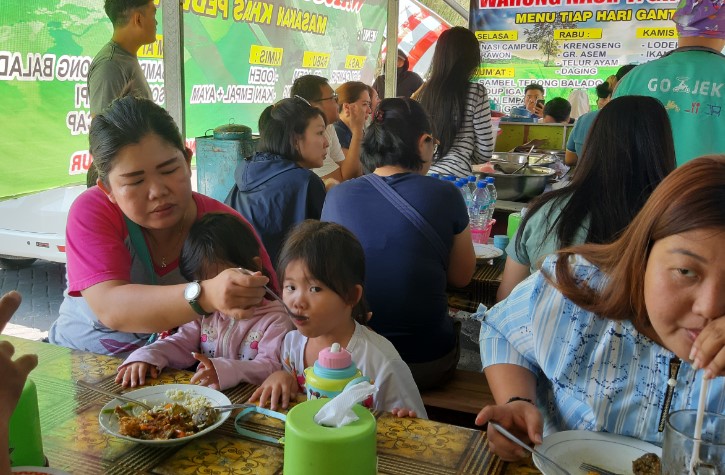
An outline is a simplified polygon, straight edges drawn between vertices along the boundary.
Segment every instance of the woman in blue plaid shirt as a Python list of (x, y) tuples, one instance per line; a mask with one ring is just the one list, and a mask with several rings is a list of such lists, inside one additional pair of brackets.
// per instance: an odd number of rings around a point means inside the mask
[[(697, 407), (702, 378), (712, 379), (705, 410), (722, 414), (725, 410), (725, 289), (725, 155), (698, 158), (673, 171), (652, 194), (644, 207), (617, 241), (604, 245), (591, 244), (569, 248), (547, 258), (542, 268), (514, 289), (509, 297), (488, 311), (480, 333), (481, 359), (497, 405), (482, 408), (475, 421), (480, 425), (493, 420), (529, 442), (540, 444), (544, 435), (557, 431), (579, 429), (615, 433), (662, 445), (664, 421), (670, 411)], [(524, 452), (490, 427), (488, 435), (495, 452), (507, 461), (523, 457)]]

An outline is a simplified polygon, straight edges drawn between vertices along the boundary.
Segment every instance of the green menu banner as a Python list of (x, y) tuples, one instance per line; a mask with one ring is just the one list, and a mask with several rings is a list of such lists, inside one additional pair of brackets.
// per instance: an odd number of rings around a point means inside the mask
[(483, 63), (478, 73), (478, 79), (487, 86), (490, 97), (502, 112), (508, 112), (513, 106), (522, 104), (525, 86), (533, 82), (542, 84), (546, 90), (546, 98), (562, 97), (567, 98), (574, 89), (583, 89), (588, 93), (590, 105), (596, 103), (595, 86), (605, 80), (622, 66), (631, 63), (640, 64), (660, 57), (677, 46), (677, 33), (672, 19), (678, 0), (471, 0), (470, 28), (475, 32), (479, 40)]
[[(258, 116), (265, 107), (288, 95), (293, 79), (304, 74), (317, 74), (327, 77), (334, 86), (350, 80), (372, 81), (387, 16), (385, 0), (184, 0), (184, 51), (187, 143), (194, 149), (194, 138), (217, 126), (230, 122), (245, 124), (256, 130)], [(112, 27), (99, 0), (12, 0), (0, 3), (0, 138), (3, 148), (0, 164), (0, 198), (12, 196), (85, 181), (85, 174), (92, 160), (88, 152), (87, 136), (90, 120), (86, 78), (93, 56), (112, 36)], [(163, 37), (160, 11), (156, 42), (138, 50), (139, 61), (158, 104), (165, 104), (163, 42), (179, 40)]]

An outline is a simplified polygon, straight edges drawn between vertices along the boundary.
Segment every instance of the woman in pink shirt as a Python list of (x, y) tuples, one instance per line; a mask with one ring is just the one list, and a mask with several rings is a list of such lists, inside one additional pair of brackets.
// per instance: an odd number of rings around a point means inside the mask
[(192, 224), (208, 212), (226, 212), (245, 222), (234, 210), (210, 198), (192, 191), (190, 162), (192, 153), (186, 146), (170, 114), (150, 100), (128, 96), (116, 100), (102, 113), (94, 118), (89, 133), (89, 145), (98, 173), (97, 186), (91, 187), (78, 197), (71, 207), (66, 228), (67, 286), (59, 317), (50, 329), (49, 338), (53, 344), (104, 354), (125, 355), (146, 344), (153, 335), (195, 320), (199, 315), (219, 311), (236, 318), (243, 318), (246, 309), (258, 305), (266, 294), (263, 285), (269, 282), (276, 289), (276, 278), (266, 251), (260, 247), (262, 266), (268, 270), (268, 276), (257, 274), (251, 276), (229, 269), (199, 283), (188, 283), (179, 272), (178, 259), (182, 246)]

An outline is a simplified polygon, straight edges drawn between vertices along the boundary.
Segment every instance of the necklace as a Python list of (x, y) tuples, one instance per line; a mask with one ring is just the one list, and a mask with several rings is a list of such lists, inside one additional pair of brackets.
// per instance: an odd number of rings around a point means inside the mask
[[(179, 230), (176, 241), (172, 250), (172, 255), (175, 250), (179, 247), (179, 243), (181, 242), (181, 238), (183, 234), (184, 224), (185, 224), (186, 210), (182, 217)], [(168, 264), (165, 256), (161, 256), (160, 259), (160, 264), (159, 264), (161, 268), (166, 268)], [(149, 234), (153, 241), (156, 246), (156, 240)]]

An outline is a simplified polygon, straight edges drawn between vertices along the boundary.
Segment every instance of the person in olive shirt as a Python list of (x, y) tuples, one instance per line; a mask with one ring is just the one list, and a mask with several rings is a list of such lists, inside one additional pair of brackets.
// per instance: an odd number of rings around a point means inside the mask
[[(137, 58), (137, 51), (141, 46), (156, 42), (156, 7), (153, 0), (105, 0), (104, 8), (113, 25), (113, 34), (111, 40), (103, 46), (94, 58), (89, 69), (87, 80), (91, 116), (94, 117), (103, 111), (113, 100), (122, 95), (129, 94), (153, 100), (153, 96)], [(92, 164), (87, 175), (87, 187), (95, 185), (97, 176), (95, 168)]]

